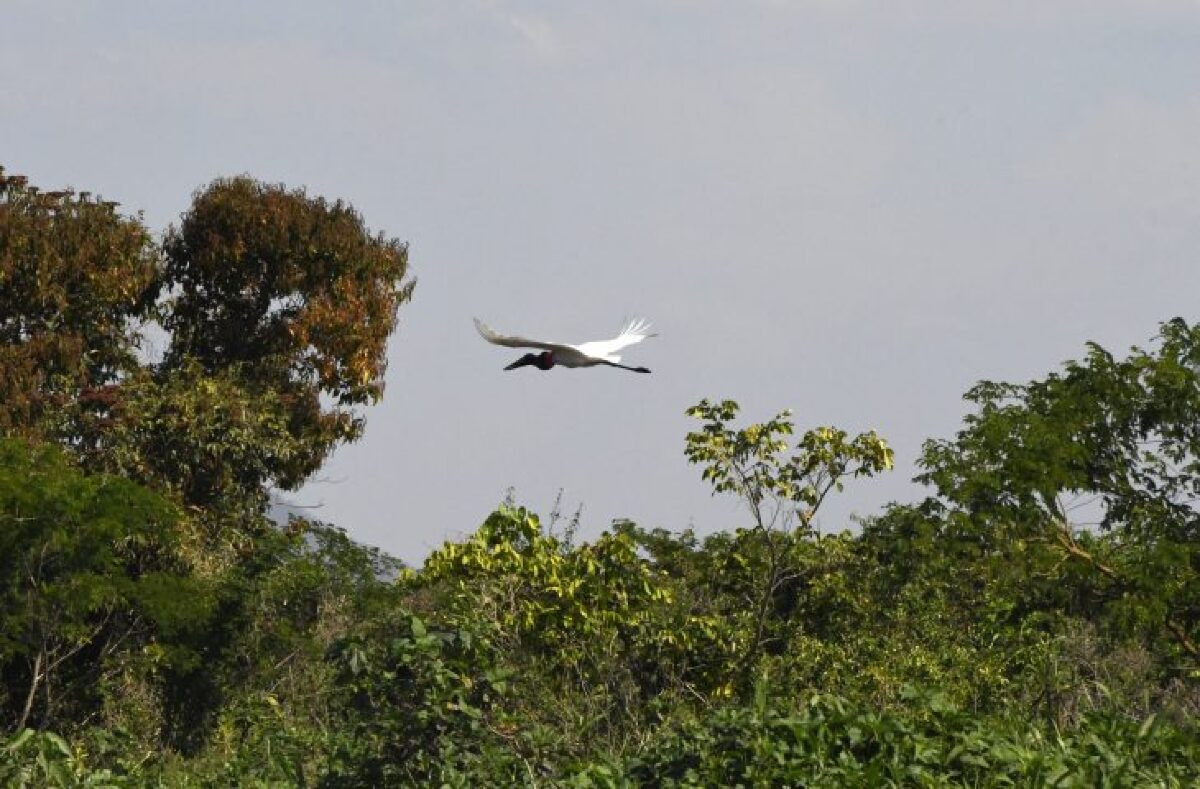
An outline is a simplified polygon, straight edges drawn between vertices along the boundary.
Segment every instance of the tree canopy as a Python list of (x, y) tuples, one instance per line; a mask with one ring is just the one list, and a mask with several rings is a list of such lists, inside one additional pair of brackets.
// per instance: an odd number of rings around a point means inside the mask
[[(1082, 358), (1027, 384), (981, 382), (965, 395), (971, 410), (956, 436), (927, 441), (919, 458), (923, 497), (887, 506), (853, 528), (816, 528), (825, 501), (894, 467), (886, 439), (780, 414), (742, 425), (737, 402), (705, 399), (685, 410), (697, 426), (683, 438), (681, 461), (699, 466), (699, 483), (742, 504), (727, 528), (703, 536), (617, 521), (588, 541), (510, 500), (413, 568), (353, 540), (338, 526), (296, 517), (279, 524), (266, 517), (273, 489), (297, 486), (317, 470), (335, 446), (363, 434), (362, 407), (382, 397), (387, 343), (413, 290), (405, 244), (369, 229), (350, 205), (241, 176), (201, 187), (179, 222), (156, 241), (141, 221), (86, 193), (44, 192), (0, 170), (0, 784), (18, 786), (948, 786), (1192, 786), (1200, 779), (1200, 326), (1168, 319), (1150, 345), (1121, 356), (1091, 344)], [(164, 353), (149, 353), (145, 337), (162, 338)]]
[(70, 430), (61, 423), (71, 407), (102, 395), (104, 388), (137, 366), (136, 352), (140, 337), (129, 325), (148, 318), (160, 288), (158, 263), (151, 237), (139, 218), (122, 216), (111, 202), (69, 191), (41, 191), (19, 175), (9, 175), (0, 167), (0, 430), (30, 433), (39, 429)]

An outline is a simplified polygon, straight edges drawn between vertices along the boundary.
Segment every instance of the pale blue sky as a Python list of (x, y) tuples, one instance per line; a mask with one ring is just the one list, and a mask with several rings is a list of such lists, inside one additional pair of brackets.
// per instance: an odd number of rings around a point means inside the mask
[[(650, 526), (712, 530), (744, 521), (731, 502), (714, 501), (682, 454), (686, 407), (703, 397), (736, 397), (754, 419), (791, 406), (799, 423), (877, 429), (897, 446), (899, 469), (887, 479), (854, 484), (825, 511), (826, 529), (914, 494), (911, 463), (923, 438), (953, 432), (963, 411), (960, 395), (975, 379), (1040, 376), (1093, 339), (1118, 349), (1147, 340), (1163, 318), (1200, 316), (1200, 3), (1184, 0), (992, 2), (492, 2), (54, 3), (9, 1), (0, 16), (0, 163), (46, 187), (74, 185), (120, 201), (159, 231), (186, 207), (191, 191), (215, 177), (244, 172), (353, 202), (372, 227), (409, 241), (418, 288), (391, 346), (387, 396), (369, 413), (366, 439), (340, 451), (318, 480), (293, 497), (359, 538), (415, 560), (447, 536), (469, 532), (512, 485), (520, 500), (545, 513), (561, 487), (569, 508), (582, 500), (587, 535), (619, 516)], [(513, 354), (487, 346), (473, 332), (475, 314), (499, 329), (573, 341), (604, 338), (633, 313), (652, 318), (661, 334), (628, 355), (655, 373), (640, 377), (613, 370), (501, 372)]]

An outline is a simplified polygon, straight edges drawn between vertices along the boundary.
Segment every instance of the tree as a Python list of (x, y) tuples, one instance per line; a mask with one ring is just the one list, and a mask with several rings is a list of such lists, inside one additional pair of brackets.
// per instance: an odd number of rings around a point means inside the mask
[[(387, 339), (394, 331), (398, 308), (412, 297), (414, 283), (407, 275), (407, 247), (397, 240), (370, 233), (353, 207), (244, 177), (216, 181), (197, 193), (192, 206), (158, 249), (139, 219), (118, 215), (113, 204), (69, 191), (45, 192), (0, 172), (0, 432), (56, 439), (78, 451), (91, 469), (116, 472), (171, 489), (192, 506), (261, 513), (269, 485), (292, 489), (314, 472), (337, 443), (360, 437), (364, 420), (354, 409), (382, 396)], [(153, 319), (169, 332), (169, 346), (161, 363), (139, 356), (140, 328)]]
[(292, 430), (294, 414), (284, 396), (274, 389), (250, 386), (242, 372), (233, 368), (207, 372), (194, 360), (185, 360), (174, 368), (157, 372), (141, 371), (125, 380), (104, 419), (93, 424), (95, 442), (81, 453), (87, 465), (151, 484), (167, 491), (203, 513), (208, 522), (245, 527), (264, 514), (270, 501), (269, 481), (279, 481), (299, 465), (307, 467), (318, 462), (316, 458), (304, 455), (305, 449)]
[(116, 652), (145, 646), (164, 634), (206, 619), (208, 608), (202, 586), (191, 582), (175, 558), (173, 526), (179, 513), (167, 500), (128, 481), (104, 476), (89, 476), (72, 467), (65, 453), (55, 446), (30, 447), (15, 439), (0, 440), (0, 678), (0, 711), (19, 730), (36, 717), (42, 726), (61, 726), (95, 712), (104, 671)]
[(1053, 587), (1061, 568), (1078, 568), (1088, 576), (1089, 595), (1075, 600), (1089, 617), (1102, 617), (1112, 625), (1167, 640), (1193, 661), (1200, 658), (1200, 407), (1200, 328), (1177, 318), (1162, 325), (1154, 352), (1136, 348), (1123, 360), (1092, 343), (1085, 360), (1068, 362), (1063, 371), (1023, 385), (982, 382), (965, 396), (979, 408), (953, 440), (927, 442), (923, 455), (921, 481), (934, 485), (948, 516), (966, 523), (986, 543), (1020, 546), (1024, 541), (1051, 549), (1059, 560), (1044, 582)]
[(350, 408), (377, 400), (382, 395), (386, 344), (395, 327), (397, 309), (411, 298), (415, 282), (407, 278), (407, 247), (400, 241), (368, 232), (361, 217), (348, 204), (307, 197), (305, 192), (240, 177), (218, 180), (196, 194), (191, 208), (165, 238), (163, 284), (172, 295), (164, 306), (163, 324), (172, 336), (163, 368), (167, 374), (186, 368), (193, 359), (206, 375), (234, 377), (252, 399), (265, 394), (284, 406), (292, 446), (287, 455), (276, 453), (265, 464), (260, 481), (293, 488), (319, 467), (336, 442), (359, 438), (364, 423)]
[[(177, 747), (202, 747), (229, 696), (253, 678), (234, 663), (245, 632), (256, 628), (256, 591), (273, 573), (275, 528), (265, 517), (271, 487), (297, 487), (318, 468), (337, 443), (358, 438), (364, 426), (360, 408), (382, 396), (387, 342), (399, 309), (413, 295), (405, 244), (368, 231), (352, 207), (243, 177), (216, 181), (196, 194), (191, 210), (155, 245), (139, 219), (117, 215), (113, 204), (67, 191), (46, 193), (0, 171), (0, 436), (16, 434), (59, 443), (68, 453), (35, 475), (47, 496), (36, 505), (71, 516), (19, 521), (2, 545), (12, 553), (12, 604), (4, 633), (23, 633), (0, 658), (0, 676), (9, 688), (21, 686), (30, 708), (11, 719), (53, 721), (72, 697), (63, 686), (76, 687), (76, 711), (97, 703), (96, 671), (121, 652), (114, 644), (145, 647), (135, 661), (165, 713), (148, 727)], [(145, 485), (185, 514), (152, 529), (137, 516)], [(128, 497), (129, 512), (90, 516), (91, 483)], [(168, 343), (161, 360), (140, 352), (140, 329), (150, 321), (165, 330)], [(169, 625), (173, 609), (186, 627)], [(132, 554), (122, 553), (129, 540), (140, 547)]]
[(805, 432), (790, 455), (786, 437), (795, 432), (787, 410), (767, 422), (736, 430), (729, 426), (740, 408), (732, 399), (714, 403), (704, 400), (687, 410), (687, 415), (705, 421), (702, 429), (687, 434), (685, 454), (690, 463), (704, 465), (703, 478), (711, 482), (714, 494), (728, 491), (738, 496), (747, 506), (753, 519), (753, 529), (765, 558), (765, 571), (756, 595), (754, 635), (742, 660), (742, 668), (749, 666), (766, 642), (769, 614), (778, 597), (797, 577), (787, 557), (794, 527), (802, 539), (811, 535), (818, 510), (831, 490), (841, 490), (847, 477), (869, 476), (893, 467), (893, 450), (873, 431), (850, 438), (846, 432), (832, 427), (818, 427)]
[(0, 434), (51, 435), (71, 443), (79, 440), (72, 417), (79, 409), (102, 409), (106, 388), (137, 366), (138, 324), (149, 316), (159, 289), (156, 251), (140, 219), (118, 215), (114, 204), (70, 191), (44, 192), (29, 184), (24, 176), (7, 175), (0, 166)]

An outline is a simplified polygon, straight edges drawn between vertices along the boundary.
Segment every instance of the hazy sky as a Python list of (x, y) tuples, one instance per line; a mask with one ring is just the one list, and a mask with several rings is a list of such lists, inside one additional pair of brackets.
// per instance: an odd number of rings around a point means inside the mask
[[(1089, 338), (1118, 350), (1147, 341), (1164, 318), (1200, 319), (1200, 4), (1194, 0), (1042, 0), (993, 2), (673, 1), (605, 2), (53, 2), (4, 0), (0, 13), (0, 163), (48, 189), (68, 185), (116, 198), (160, 231), (186, 208), (193, 190), (218, 176), (244, 173), (352, 201), (373, 228), (408, 241), (418, 287), (390, 347), (386, 399), (369, 412), (366, 438), (340, 450), (319, 479), (291, 497), (360, 539), (411, 559), (476, 526), (512, 485), (519, 500), (545, 513), (561, 487), (568, 509), (582, 501), (586, 535), (623, 516), (647, 526), (711, 530), (745, 524), (733, 502), (715, 500), (682, 455), (686, 408), (703, 397), (738, 399), (751, 419), (793, 407), (799, 424), (877, 429), (897, 447), (898, 470), (885, 479), (855, 483), (824, 512), (825, 529), (915, 495), (912, 462), (924, 437), (951, 435), (963, 412), (961, 393), (978, 378), (1026, 380), (1078, 355)], [(502, 330), (571, 341), (607, 338), (632, 314), (650, 317), (661, 333), (627, 356), (655, 370), (649, 377), (609, 369), (502, 372), (516, 354), (486, 345), (473, 331), (472, 315)]]

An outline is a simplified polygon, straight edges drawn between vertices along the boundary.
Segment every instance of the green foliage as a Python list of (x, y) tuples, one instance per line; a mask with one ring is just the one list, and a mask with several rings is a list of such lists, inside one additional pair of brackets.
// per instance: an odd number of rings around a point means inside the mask
[[(789, 412), (740, 428), (736, 402), (704, 400), (686, 412), (701, 424), (686, 437), (685, 454), (716, 492), (737, 496), (750, 517), (702, 538), (619, 522), (590, 541), (554, 537), (531, 511), (505, 504), (464, 540), (445, 544), (414, 570), (328, 525), (294, 517), (284, 526), (266, 519), (271, 490), (301, 484), (339, 443), (362, 434), (361, 407), (381, 396), (386, 342), (411, 291), (405, 245), (369, 231), (350, 206), (241, 177), (209, 184), (157, 248), (140, 223), (85, 195), (42, 192), (0, 171), (0, 784), (19, 786), (698, 786), (1195, 785), (1200, 778), (1200, 509), (1200, 329), (1177, 319), (1163, 325), (1155, 346), (1120, 359), (1093, 345), (1084, 359), (1024, 386), (983, 382), (967, 394), (975, 409), (954, 439), (927, 442), (920, 463), (931, 495), (911, 505), (890, 505), (855, 533), (817, 528), (821, 504), (847, 481), (891, 469), (894, 455), (882, 437), (821, 426), (795, 435)], [(169, 345), (161, 361), (138, 357), (139, 326), (158, 320)]]
[(319, 460), (299, 457), (312, 449), (297, 442), (290, 429), (291, 411), (277, 391), (257, 389), (237, 367), (208, 374), (193, 360), (157, 375), (142, 373), (131, 377), (122, 384), (121, 395), (83, 458), (91, 465), (163, 488), (206, 514), (208, 520), (239, 520), (244, 523), (266, 510), (269, 500), (268, 482), (280, 482), (280, 471), (298, 462), (311, 465)]
[(22, 729), (31, 720), (46, 726), (75, 720), (96, 708), (107, 656), (124, 640), (151, 645), (155, 632), (168, 636), (204, 619), (209, 612), (202, 586), (188, 579), (172, 557), (176, 510), (164, 499), (124, 479), (84, 475), (70, 465), (65, 453), (55, 447), (32, 447), (12, 439), (0, 441), (0, 676), (5, 677), (0, 703), (4, 719)]
[[(894, 466), (894, 455), (887, 443), (872, 431), (849, 438), (847, 432), (831, 427), (819, 427), (805, 432), (789, 457), (785, 455), (789, 443), (782, 437), (792, 435), (794, 430), (789, 411), (783, 411), (767, 422), (734, 430), (727, 425), (737, 416), (739, 405), (730, 399), (715, 404), (703, 400), (687, 410), (687, 415), (704, 421), (703, 429), (687, 434), (685, 454), (690, 463), (705, 465), (702, 477), (712, 483), (715, 492), (731, 492), (748, 503), (759, 527), (775, 525), (779, 514), (798, 516), (801, 527), (809, 529), (821, 504), (831, 490), (841, 491), (846, 477), (870, 476)], [(782, 513), (777, 510), (769, 516), (763, 510), (764, 504), (771, 498), (787, 509)]]
[[(966, 397), (980, 408), (954, 440), (928, 442), (923, 457), (923, 481), (932, 484), (951, 511), (946, 518), (1005, 553), (1030, 546), (1053, 554), (1058, 562), (1049, 568), (1035, 565), (1022, 580), (1033, 594), (1055, 596), (1065, 577), (1072, 577), (1075, 599), (1061, 603), (1086, 616), (1101, 612), (1112, 627), (1136, 629), (1196, 665), (1200, 654), (1200, 516), (1195, 504), (1200, 497), (1200, 329), (1177, 319), (1162, 325), (1157, 352), (1136, 349), (1122, 361), (1093, 344), (1085, 361), (1068, 363), (1064, 371), (1025, 385), (980, 383)], [(1095, 521), (1098, 529), (1071, 520), (1076, 508)]]
[(1160, 725), (1154, 717), (1141, 722), (1110, 718), (1092, 720), (1081, 733), (1047, 733), (1016, 720), (982, 718), (964, 713), (938, 695), (908, 690), (910, 709), (896, 713), (879, 713), (832, 694), (814, 694), (793, 708), (767, 704), (764, 691), (756, 705), (717, 709), (666, 734), (628, 764), (629, 774), (639, 786), (816, 786), (820, 787), (1044, 785), (1078, 787), (1147, 785), (1185, 787), (1200, 774), (1200, 743), (1195, 733)]
[(398, 611), (372, 631), (355, 634), (338, 643), (331, 654), (339, 670), (339, 689), (346, 694), (348, 709), (347, 729), (332, 756), (330, 770), (321, 783), (328, 786), (435, 785), (469, 785), (464, 777), (472, 772), (515, 782), (520, 761), (506, 750), (503, 717), (497, 715), (496, 707), (508, 691), (507, 672), (494, 664), (495, 651), (487, 638), (466, 629), (450, 630), (430, 629), (421, 618)]
[(427, 587), (444, 583), (462, 615), (476, 617), (481, 603), (494, 611), (493, 619), (500, 630), (547, 654), (567, 649), (616, 628), (631, 635), (645, 627), (653, 604), (670, 602), (670, 592), (647, 562), (636, 555), (636, 544), (627, 532), (605, 534), (595, 543), (568, 548), (553, 537), (542, 534), (538, 518), (522, 508), (503, 507), (491, 515), (474, 535), (463, 543), (448, 543), (427, 559), (422, 573), (412, 575), (412, 584)]
[(30, 729), (23, 729), (5, 742), (0, 740), (0, 784), (13, 789), (45, 789), (50, 786), (56, 789), (106, 789), (125, 786), (125, 782), (106, 769), (90, 769), (81, 754), (60, 736), (50, 732), (36, 732)]
[(175, 722), (162, 734), (184, 757), (129, 761), (122, 755), (145, 747), (148, 754), (161, 752), (157, 743), (131, 740), (106, 744), (100, 750), (113, 754), (114, 764), (152, 785), (310, 785), (329, 770), (333, 751), (351, 746), (350, 693), (342, 680), (341, 646), (357, 635), (379, 634), (402, 602), (393, 580), (400, 564), (377, 550), (358, 545), (337, 528), (295, 518), (284, 531), (265, 532), (256, 539), (253, 555), (223, 579), (221, 614), (195, 644), (205, 652), (205, 662), (190, 672), (177, 672), (168, 687), (168, 719)]
[[(535, 718), (548, 730), (560, 732), (564, 725), (589, 731), (594, 738), (625, 737), (625, 723), (637, 718), (648, 727), (657, 715), (649, 704), (663, 693), (719, 694), (727, 682), (731, 654), (743, 648), (744, 633), (678, 593), (686, 587), (644, 555), (643, 535), (630, 524), (603, 535), (594, 542), (569, 546), (542, 532), (538, 518), (522, 508), (502, 506), (465, 542), (447, 544), (428, 558), (422, 571), (408, 575), (404, 583), (414, 594), (427, 597), (430, 610), (451, 627), (471, 627), (486, 622), (490, 640), (511, 661), (537, 668), (525, 673), (519, 689), (527, 699), (561, 692), (578, 694), (574, 705), (560, 705)], [(551, 736), (546, 748), (572, 748)]]
[[(314, 666), (324, 646), (308, 632), (340, 612), (362, 612), (333, 592), (306, 561), (280, 549), (265, 515), (271, 487), (294, 487), (315, 470), (337, 442), (359, 436), (363, 422), (352, 409), (381, 396), (386, 340), (412, 290), (404, 244), (369, 232), (351, 207), (243, 178), (215, 182), (197, 194), (191, 209), (158, 249), (143, 226), (84, 194), (46, 193), (0, 172), (0, 435), (19, 434), (63, 442), (73, 459), (44, 473), (67, 486), (46, 485), (37, 506), (75, 512), (72, 461), (112, 482), (113, 508), (128, 494), (129, 511), (90, 519), (84, 529), (66, 517), (49, 536), (22, 528), (4, 535), (10, 598), (18, 599), (0, 636), (0, 706), (15, 720), (93, 720), (102, 713), (143, 748), (154, 737), (191, 752), (216, 731), (229, 696), (267, 673), (246, 669), (260, 660)], [(285, 637), (263, 638), (258, 597), (263, 585), (289, 573), (312, 584), (318, 610)], [(134, 524), (143, 492), (130, 483), (141, 483), (167, 496), (186, 517), (167, 520), (153, 537), (139, 536)], [(138, 356), (139, 327), (152, 319), (168, 332), (168, 352), (161, 362)], [(30, 623), (18, 638), (18, 615)], [(351, 583), (343, 574), (332, 585)]]
[(743, 568), (755, 563), (757, 577), (744, 592), (744, 598), (753, 604), (753, 628), (734, 673), (744, 687), (749, 680), (754, 662), (765, 647), (778, 651), (786, 649), (796, 629), (788, 621), (797, 590), (814, 574), (828, 579), (820, 563), (807, 567), (799, 555), (805, 552), (817, 512), (831, 490), (841, 491), (846, 477), (870, 476), (893, 467), (893, 451), (873, 430), (850, 439), (844, 430), (823, 426), (805, 432), (788, 458), (788, 442), (783, 438), (795, 432), (786, 410), (767, 422), (736, 430), (728, 426), (740, 410), (737, 403), (728, 399), (716, 404), (703, 400), (686, 413), (705, 422), (703, 428), (685, 436), (685, 454), (691, 464), (704, 464), (703, 478), (710, 481), (715, 492), (733, 492), (748, 506), (754, 522), (751, 533), (739, 532), (739, 542), (745, 543), (747, 536), (758, 545), (743, 545), (733, 555)]

